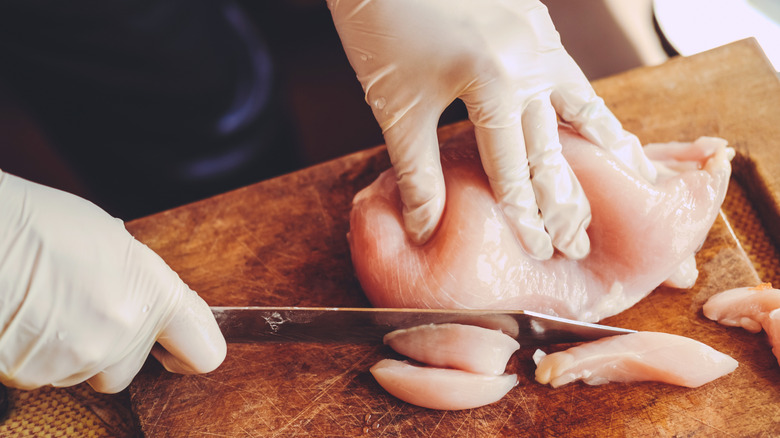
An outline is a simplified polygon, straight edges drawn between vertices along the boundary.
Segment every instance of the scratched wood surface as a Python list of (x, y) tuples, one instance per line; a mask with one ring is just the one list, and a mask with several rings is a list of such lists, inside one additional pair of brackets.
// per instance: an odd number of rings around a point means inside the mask
[[(372, 363), (394, 354), (382, 345), (229, 345), (226, 362), (209, 375), (183, 376), (167, 373), (151, 359), (130, 387), (133, 409), (146, 436), (507, 436), (775, 436), (780, 434), (780, 370), (763, 335), (722, 327), (702, 317), (700, 308), (710, 295), (730, 287), (756, 284), (759, 280), (729, 227), (727, 217), (718, 218), (697, 258), (701, 273), (696, 285), (690, 290), (659, 289), (630, 309), (603, 322), (615, 325), (680, 334), (697, 339), (735, 357), (741, 364), (734, 373), (695, 390), (656, 383), (615, 384), (593, 387), (576, 383), (555, 390), (533, 382), (532, 349), (523, 349), (510, 360), (509, 369), (519, 374), (520, 384), (502, 400), (488, 407), (456, 412), (433, 411), (408, 405), (386, 394), (367, 372)], [(383, 148), (374, 148), (314, 167), (127, 224), (132, 233), (159, 253), (179, 274), (212, 305), (287, 305), (368, 306), (351, 268), (346, 238), (348, 213), (353, 195), (389, 166)], [(734, 171), (746, 180), (761, 178), (751, 173), (764, 164), (752, 162), (765, 154), (776, 156), (780, 107), (780, 84), (754, 43), (745, 41), (689, 58), (675, 59), (659, 67), (641, 69), (598, 82), (594, 85), (625, 125), (645, 142), (695, 139), (702, 134), (727, 138), (738, 150)], [(472, 129), (466, 122), (441, 129), (440, 139), (454, 137)], [(756, 201), (767, 195), (755, 191)], [(770, 188), (776, 182), (759, 182)]]

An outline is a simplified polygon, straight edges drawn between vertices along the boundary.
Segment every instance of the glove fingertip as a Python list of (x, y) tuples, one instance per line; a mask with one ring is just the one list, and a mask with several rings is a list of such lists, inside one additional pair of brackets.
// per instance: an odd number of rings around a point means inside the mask
[(563, 245), (558, 248), (561, 253), (569, 259), (574, 260), (580, 260), (586, 257), (590, 251), (590, 241), (587, 232), (581, 228), (574, 237), (567, 245)]
[(545, 232), (546, 239), (535, 236), (531, 238), (526, 238), (523, 242), (523, 247), (527, 254), (534, 259), (540, 261), (549, 260), (552, 256), (554, 252), (554, 248), (551, 241)]
[(531, 245), (526, 244), (527, 251), (532, 258), (539, 260), (547, 260), (551, 258), (554, 252), (554, 248), (551, 241), (545, 232), (546, 239), (535, 238), (531, 239), (527, 239)]
[(205, 352), (201, 359), (197, 361), (189, 360), (182, 360), (177, 357), (156, 344), (151, 353), (166, 370), (173, 373), (189, 375), (194, 374), (204, 374), (215, 370), (224, 360), (226, 356), (226, 349), (221, 352), (215, 351)]
[(213, 315), (206, 302), (194, 292), (188, 289), (185, 293), (179, 307), (157, 340), (163, 351), (155, 347), (152, 352), (169, 371), (189, 374), (206, 373), (214, 370), (223, 362), (226, 356), (227, 348), (226, 342)]
[(404, 224), (406, 231), (413, 243), (421, 245), (427, 242), (432, 236), (437, 228), (443, 213), (444, 207), (444, 196), (438, 195), (434, 195), (431, 199), (413, 209), (404, 208), (403, 216), (404, 218)]
[(427, 242), (433, 234), (443, 213), (446, 195), (440, 158), (435, 119), (432, 113), (427, 112), (416, 117), (406, 116), (391, 129), (385, 132), (387, 147), (396, 176), (403, 206), (403, 215), (404, 227), (411, 241), (418, 245)]
[(85, 381), (97, 392), (107, 394), (115, 394), (121, 392), (129, 386), (134, 376), (135, 375), (126, 376), (119, 378), (115, 375), (109, 375), (103, 372), (98, 373)]
[(540, 218), (534, 218), (533, 220), (523, 219), (515, 214), (514, 209), (510, 206), (505, 205), (503, 208), (505, 213), (509, 217), (515, 236), (521, 247), (530, 257), (536, 260), (542, 261), (550, 259), (554, 253), (554, 248), (551, 237), (545, 230)]

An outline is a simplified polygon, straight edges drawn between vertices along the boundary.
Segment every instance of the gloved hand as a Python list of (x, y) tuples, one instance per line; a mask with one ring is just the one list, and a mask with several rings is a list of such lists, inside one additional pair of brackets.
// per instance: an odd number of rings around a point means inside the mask
[(214, 370), (227, 354), (225, 341), (206, 303), (185, 285), (157, 254), (130, 236), (120, 220), (113, 218), (92, 203), (70, 194), (36, 184), (0, 171), (0, 382), (8, 386), (30, 389), (45, 385), (68, 386), (86, 381), (98, 391), (112, 393), (124, 389), (137, 373), (157, 340), (163, 348), (157, 347), (154, 354), (168, 370), (181, 373), (199, 373)]
[(583, 258), (590, 250), (586, 229), (590, 220), (590, 207), (578, 181), (562, 155), (558, 137), (556, 112), (592, 142), (605, 148), (649, 180), (655, 180), (654, 168), (643, 154), (637, 138), (623, 130), (621, 124), (598, 97), (577, 65), (564, 49), (545, 7), (536, 0), (327, 0), (333, 19), (349, 60), (366, 94), (366, 99), (382, 129), (398, 181), (404, 207), (403, 216), (407, 232), (415, 243), (425, 242), (435, 230), (445, 205), (445, 189), (439, 157), (436, 129), (441, 112), (456, 98), (464, 100), (474, 127), (482, 161), (494, 194), (528, 255), (542, 260), (552, 257), (554, 246), (571, 259)]

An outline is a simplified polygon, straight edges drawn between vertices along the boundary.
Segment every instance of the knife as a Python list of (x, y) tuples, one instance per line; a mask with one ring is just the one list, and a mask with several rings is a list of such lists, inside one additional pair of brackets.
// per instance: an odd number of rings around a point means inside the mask
[(384, 335), (392, 331), (427, 324), (460, 323), (501, 330), (514, 338), (522, 345), (539, 345), (567, 343), (594, 340), (604, 337), (636, 332), (632, 330), (572, 320), (529, 311), (412, 309), (404, 308), (350, 308), (328, 307), (210, 307), (221, 330), (227, 341), (237, 343), (264, 342), (279, 343), (292, 342), (331, 343), (381, 343)]

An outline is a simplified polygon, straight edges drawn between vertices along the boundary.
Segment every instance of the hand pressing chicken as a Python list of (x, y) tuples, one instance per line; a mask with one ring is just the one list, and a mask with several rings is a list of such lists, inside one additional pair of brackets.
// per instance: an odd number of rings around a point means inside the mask
[(656, 171), (643, 154), (638, 138), (626, 132), (591, 87), (582, 72), (563, 47), (545, 6), (537, 0), (328, 0), (328, 4), (347, 55), (384, 134), (402, 198), (404, 227), (414, 243), (424, 244), (435, 231), (445, 207), (445, 184), (440, 164), (436, 127), (441, 113), (456, 97), (464, 101), (475, 127), (480, 156), (493, 193), (525, 252), (535, 259), (550, 259), (555, 248), (571, 259), (581, 259), (588, 254), (590, 243), (586, 232), (591, 216), (589, 204), (579, 183), (561, 152), (556, 113), (586, 137), (653, 183)]

